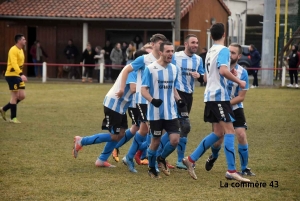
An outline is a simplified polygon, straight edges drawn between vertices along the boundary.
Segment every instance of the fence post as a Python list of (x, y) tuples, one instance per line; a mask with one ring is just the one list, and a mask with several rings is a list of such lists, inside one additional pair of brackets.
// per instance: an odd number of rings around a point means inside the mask
[(282, 84), (281, 84), (283, 88), (285, 86), (286, 72), (286, 67), (284, 66), (282, 66)]
[(43, 62), (43, 76), (42, 74), (43, 78), (42, 76), (42, 82), (45, 83), (46, 82), (47, 74), (47, 66), (46, 62)]
[(99, 79), (101, 85), (103, 83), (104, 73), (104, 63), (100, 63), (100, 70), (99, 77), (100, 75)]

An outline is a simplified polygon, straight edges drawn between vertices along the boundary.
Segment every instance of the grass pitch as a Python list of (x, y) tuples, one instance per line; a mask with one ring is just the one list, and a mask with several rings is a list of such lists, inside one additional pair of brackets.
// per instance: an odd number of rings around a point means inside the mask
[[(0, 190), (1, 200), (300, 200), (300, 123), (300, 91), (295, 89), (267, 89), (261, 88), (248, 90), (245, 102), (245, 112), (249, 128), (247, 132), (249, 144), (249, 167), (258, 175), (250, 179), (256, 183), (266, 183), (266, 187), (250, 188), (233, 187), (224, 177), (226, 169), (225, 156), (222, 148), (218, 161), (209, 173), (204, 169), (205, 161), (211, 152), (209, 149), (196, 164), (196, 173), (199, 180), (193, 180), (185, 170), (172, 169), (169, 177), (162, 175), (162, 179), (154, 180), (147, 176), (147, 166), (137, 166), (138, 174), (131, 174), (121, 162), (117, 163), (110, 158), (110, 162), (118, 168), (98, 168), (94, 166), (94, 162), (103, 149), (104, 144), (89, 146), (80, 151), (77, 160), (72, 157), (73, 136), (78, 135), (85, 136), (101, 132), (101, 124), (104, 117), (102, 102), (111, 85), (54, 83), (44, 84), (27, 82), (26, 87), (27, 99), (18, 105), (18, 119), (23, 123), (19, 124), (10, 124), (0, 119)], [(194, 96), (194, 101), (191, 116), (192, 131), (189, 136), (186, 153), (190, 154), (204, 137), (211, 131), (211, 125), (203, 122), (203, 94), (204, 88), (197, 87)], [(0, 105), (6, 104), (9, 99), (9, 91), (6, 83), (2, 80), (0, 84)], [(126, 154), (131, 141), (120, 149), (120, 159)], [(176, 151), (167, 159), (175, 165), (177, 156)], [(228, 188), (224, 187), (226, 181), (230, 184)], [(240, 168), (239, 159), (236, 167)], [(8, 118), (11, 112), (7, 112)]]

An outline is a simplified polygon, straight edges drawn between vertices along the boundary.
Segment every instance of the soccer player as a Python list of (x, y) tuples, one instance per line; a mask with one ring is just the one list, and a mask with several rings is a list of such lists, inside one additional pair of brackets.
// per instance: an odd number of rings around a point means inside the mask
[(145, 66), (147, 66), (158, 59), (160, 57), (159, 52), (159, 48), (161, 43), (167, 40), (165, 36), (161, 34), (154, 34), (150, 39), (153, 50), (152, 52), (146, 55), (141, 56), (136, 59), (122, 70), (121, 83), (119, 90), (116, 94), (120, 98), (124, 93), (124, 88), (126, 84), (126, 81), (130, 72), (135, 71), (137, 72), (136, 93), (136, 102), (139, 113), (139, 117), (140, 125), (138, 132), (135, 134), (134, 139), (130, 148), (127, 154), (123, 159), (123, 163), (127, 165), (129, 170), (135, 173), (137, 172), (134, 167), (133, 159), (136, 153), (140, 148), (142, 144), (146, 139), (149, 129), (147, 123), (147, 105), (148, 103), (146, 99), (142, 97), (141, 92), (141, 85), (142, 77)]
[(120, 88), (120, 84), (121, 78), (123, 72), (122, 70), (119, 76), (113, 86), (106, 95), (103, 103), (104, 107), (104, 111), (105, 117), (103, 121), (102, 128), (104, 129), (108, 129), (109, 133), (101, 133), (86, 137), (74, 136), (74, 143), (73, 154), (74, 158), (77, 158), (79, 150), (84, 146), (95, 144), (98, 144), (103, 142), (107, 142), (104, 148), (104, 150), (94, 164), (98, 167), (116, 167), (108, 163), (107, 159), (110, 155), (120, 139), (129, 132), (132, 136), (136, 131), (133, 126), (131, 129), (127, 129), (127, 118), (126, 111), (129, 106), (132, 99), (133, 92), (135, 93), (134, 89), (130, 88), (130, 84), (126, 84), (124, 92), (121, 97), (117, 97), (116, 94)]
[(9, 49), (7, 67), (5, 74), (5, 78), (9, 86), (9, 90), (11, 91), (11, 97), (9, 103), (5, 105), (6, 106), (0, 108), (0, 113), (3, 119), (6, 121), (6, 116), (5, 114), (7, 110), (11, 109), (11, 117), (9, 121), (9, 122), (14, 123), (21, 123), (17, 118), (17, 104), (21, 101), (25, 99), (25, 83), (27, 80), (26, 76), (22, 73), (25, 58), (24, 54), (23, 49), (26, 43), (26, 40), (23, 34), (17, 34), (14, 38), (16, 44), (12, 47)]
[[(139, 115), (139, 111), (136, 107), (136, 98), (134, 93), (132, 99), (132, 100), (128, 109), (128, 113), (130, 117), (132, 120), (132, 126), (136, 126), (138, 131), (139, 128), (139, 119), (138, 121)], [(113, 159), (117, 162), (119, 162), (119, 156), (118, 158), (119, 152), (119, 148), (129, 141), (134, 135), (135, 133), (132, 133), (133, 134), (132, 136), (131, 133), (129, 133), (126, 133), (123, 138), (119, 141), (112, 153), (112, 155)], [(129, 73), (128, 78), (126, 84), (130, 84), (130, 87), (132, 91), (135, 91), (136, 89), (136, 84), (137, 74), (134, 70), (133, 72)], [(144, 50), (139, 50), (135, 52), (134, 57), (135, 59), (139, 57), (140, 56), (148, 54), (148, 52)], [(139, 157), (139, 164), (147, 164), (148, 166), (148, 159), (145, 159), (141, 161)]]
[(228, 48), (224, 46), (225, 36), (225, 31), (223, 23), (216, 23), (210, 28), (211, 36), (215, 44), (209, 49), (205, 63), (205, 75), (207, 83), (204, 95), (205, 108), (204, 113), (204, 121), (207, 122), (213, 123), (213, 132), (204, 138), (190, 156), (184, 158), (183, 162), (186, 166), (190, 175), (193, 179), (197, 179), (193, 165), (205, 152), (210, 147), (221, 138), (222, 138), (225, 132), (224, 140), (225, 148), (224, 147), (228, 169), (225, 175), (239, 181), (246, 182), (250, 182), (250, 180), (242, 177), (236, 172), (235, 161), (234, 138), (234, 129), (232, 123), (234, 116), (230, 103), (230, 98), (226, 89), (227, 85), (226, 79), (236, 82), (242, 89), (246, 87), (246, 82), (241, 80), (236, 77), (229, 71), (230, 67), (230, 53)]
[[(255, 176), (255, 174), (251, 172), (251, 168), (247, 168), (248, 162), (248, 144), (247, 140), (246, 133), (247, 126), (243, 108), (243, 103), (246, 93), (249, 88), (248, 73), (244, 68), (237, 64), (238, 60), (242, 57), (242, 48), (238, 43), (233, 43), (229, 46), (230, 54), (231, 52), (230, 59), (230, 66), (231, 70), (235, 70), (237, 74), (237, 78), (238, 78), (246, 82), (246, 87), (243, 89), (238, 86), (238, 84), (233, 82), (229, 80), (227, 84), (227, 90), (230, 97), (231, 98), (230, 103), (232, 107), (235, 118), (233, 124), (238, 141), (238, 150), (240, 158), (241, 170), (240, 174), (242, 175)], [(221, 148), (222, 143), (224, 138), (220, 138), (212, 147), (211, 145), (212, 155), (207, 159), (205, 167), (207, 171), (210, 171), (218, 157), (218, 154)], [(232, 179), (229, 176), (228, 179)]]
[[(176, 86), (175, 86), (179, 95), (186, 104), (185, 108), (178, 108), (180, 127), (180, 139), (179, 143), (177, 147), (177, 151), (178, 159), (176, 163), (176, 167), (180, 169), (187, 169), (187, 167), (181, 162), (184, 157), (186, 146), (188, 133), (190, 132), (191, 128), (190, 121), (188, 116), (191, 110), (193, 100), (194, 84), (195, 79), (199, 79), (201, 75), (204, 75), (203, 63), (201, 57), (195, 54), (198, 49), (198, 40), (196, 36), (192, 34), (190, 34), (185, 37), (184, 49), (183, 51), (175, 52), (172, 59), (172, 63), (179, 68), (178, 76)], [(160, 151), (162, 151), (165, 144), (168, 140), (168, 135), (167, 133), (162, 136)]]
[[(177, 112), (177, 105), (181, 108), (185, 106), (184, 102), (180, 97), (175, 87), (177, 83), (177, 76), (179, 72), (178, 68), (171, 63), (174, 50), (172, 43), (168, 42), (164, 42), (160, 44), (160, 59), (147, 66), (143, 74), (141, 93), (149, 102), (148, 107), (147, 118), (150, 124), (150, 131), (152, 136), (150, 145), (148, 149), (149, 170), (148, 173), (151, 178), (159, 178), (159, 176), (155, 166), (156, 162), (160, 165), (164, 174), (169, 176), (170, 172), (165, 159), (169, 155), (174, 151), (177, 146), (180, 137), (179, 124)], [(160, 156), (155, 154), (159, 146), (163, 129), (169, 134), (169, 140)]]

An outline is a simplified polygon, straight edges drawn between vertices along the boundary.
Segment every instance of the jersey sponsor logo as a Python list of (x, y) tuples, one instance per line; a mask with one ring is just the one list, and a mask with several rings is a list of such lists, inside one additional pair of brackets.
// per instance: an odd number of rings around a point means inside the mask
[[(173, 87), (174, 80), (173, 82), (173, 80), (169, 81), (158, 80), (158, 82), (160, 85), (159, 84), (159, 89), (172, 89)], [(167, 85), (165, 84), (170, 84), (168, 85)], [(173, 85), (169, 85), (171, 84)]]
[(154, 69), (158, 69), (155, 65), (153, 68)]

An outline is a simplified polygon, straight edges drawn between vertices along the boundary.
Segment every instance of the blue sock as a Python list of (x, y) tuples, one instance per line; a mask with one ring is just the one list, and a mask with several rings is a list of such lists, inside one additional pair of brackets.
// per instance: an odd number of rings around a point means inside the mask
[(156, 158), (156, 151), (154, 151), (149, 148), (148, 149), (147, 151), (149, 164), (148, 166), (151, 168), (155, 168)]
[(224, 150), (226, 158), (227, 166), (228, 166), (228, 170), (232, 170), (230, 171), (236, 170), (235, 163), (235, 156), (234, 141), (235, 135), (233, 134), (225, 134), (224, 139)]
[(185, 137), (181, 137), (177, 146), (177, 150), (178, 160), (176, 161), (181, 162), (182, 162), (182, 160), (184, 157), (185, 152), (186, 148), (187, 138)]
[(246, 169), (248, 164), (248, 144), (244, 145), (238, 144), (238, 150), (240, 158), (241, 168), (242, 171)]
[(162, 153), (166, 144), (167, 144), (168, 141), (169, 143), (169, 136), (167, 132), (161, 137), (161, 138), (159, 147), (157, 151), (157, 156), (160, 156)]
[(103, 152), (100, 154), (99, 159), (102, 161), (107, 161), (109, 157), (113, 151), (118, 142), (114, 141), (110, 141), (112, 142), (107, 142), (105, 145)]
[(213, 158), (218, 158), (219, 152), (221, 148), (221, 146), (217, 147), (216, 148), (213, 144), (211, 147), (212, 153)]
[(207, 149), (217, 141), (219, 140), (219, 137), (212, 132), (212, 133), (208, 135), (202, 140), (198, 146), (190, 156), (190, 157), (193, 161), (197, 161), (205, 152)]
[(177, 147), (172, 146), (170, 142), (171, 141), (167, 142), (167, 143), (164, 148), (163, 153), (162, 151), (161, 155), (157, 155), (160, 156), (163, 158), (167, 158), (176, 148)]
[(111, 134), (107, 133), (98, 133), (100, 134), (96, 134), (91, 136), (83, 137), (81, 141), (82, 146), (90, 145), (92, 144), (96, 144), (104, 142), (108, 142), (112, 141), (111, 136)]
[(140, 148), (140, 147), (142, 144), (146, 139), (144, 138), (147, 138), (139, 134), (139, 132), (137, 132), (134, 137), (133, 142), (132, 140), (132, 144), (128, 152), (127, 156), (129, 159), (133, 159), (135, 154), (136, 154), (136, 153)]
[(147, 138), (145, 142), (143, 142), (143, 144), (141, 146), (140, 150), (142, 150), (142, 154), (140, 158), (141, 159), (145, 159), (147, 156), (147, 149), (150, 145), (151, 141), (151, 137), (152, 138), (150, 133), (148, 133), (147, 136)]
[(125, 134), (122, 139), (118, 142), (115, 148), (117, 148), (117, 149), (121, 147), (122, 146), (131, 139), (131, 138), (135, 135), (131, 133), (130, 130), (131, 129), (127, 129), (125, 132)]

